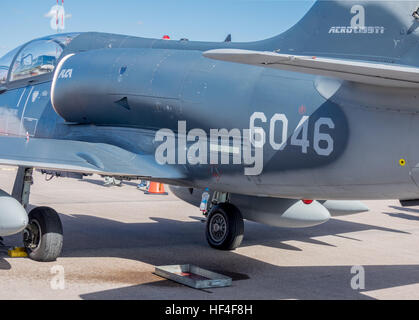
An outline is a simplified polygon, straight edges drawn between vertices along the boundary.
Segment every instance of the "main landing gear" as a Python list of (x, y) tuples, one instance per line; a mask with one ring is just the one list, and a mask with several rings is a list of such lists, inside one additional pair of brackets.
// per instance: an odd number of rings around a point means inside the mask
[[(29, 222), (23, 233), (23, 242), (29, 257), (36, 261), (46, 262), (55, 261), (61, 253), (63, 244), (63, 230), (61, 221), (56, 211), (48, 207), (36, 207), (29, 212)], [(30, 187), (33, 183), (32, 173), (34, 169), (30, 168), (19, 167), (13, 189), (12, 196), (20, 202), (25, 209), (29, 203)]]
[(216, 249), (223, 250), (233, 250), (240, 246), (243, 239), (244, 231), (244, 225), (243, 218), (238, 208), (229, 202), (229, 194), (226, 193), (214, 192), (213, 198), (210, 204), (211, 207), (207, 216), (206, 229), (206, 237), (210, 246)]

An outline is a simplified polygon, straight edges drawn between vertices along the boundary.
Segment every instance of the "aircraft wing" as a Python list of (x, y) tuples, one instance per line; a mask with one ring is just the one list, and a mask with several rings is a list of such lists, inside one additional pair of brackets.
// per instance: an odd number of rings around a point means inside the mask
[(391, 64), (387, 64), (330, 58), (281, 54), (273, 52), (256, 51), (236, 49), (217, 49), (207, 51), (202, 54), (206, 57), (217, 60), (225, 61), (278, 69), (299, 72), (331, 77), (367, 84), (383, 86), (415, 88), (419, 88), (419, 68)]
[(123, 149), (109, 144), (84, 142), (80, 141), (31, 138), (27, 142), (26, 138), (18, 137), (10, 137), (4, 136), (0, 138), (0, 164), (5, 165), (21, 166), (62, 171), (92, 173), (108, 175), (131, 176), (159, 179), (180, 179), (184, 177), (182, 173), (173, 166), (163, 166), (158, 164), (155, 159), (154, 154), (142, 155), (133, 153)]

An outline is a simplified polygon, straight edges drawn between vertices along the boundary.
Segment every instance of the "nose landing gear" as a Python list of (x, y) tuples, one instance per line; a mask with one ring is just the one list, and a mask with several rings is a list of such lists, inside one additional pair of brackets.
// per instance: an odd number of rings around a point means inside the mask
[[(37, 207), (30, 211), (28, 218), (28, 224), (23, 233), (23, 242), (29, 257), (36, 261), (46, 262), (55, 261), (57, 257), (61, 254), (63, 243), (63, 228), (59, 216), (56, 211), (48, 207)], [(13, 189), (12, 196), (21, 203), (25, 209), (29, 203), (30, 187), (33, 182), (32, 174), (34, 169), (19, 167)]]

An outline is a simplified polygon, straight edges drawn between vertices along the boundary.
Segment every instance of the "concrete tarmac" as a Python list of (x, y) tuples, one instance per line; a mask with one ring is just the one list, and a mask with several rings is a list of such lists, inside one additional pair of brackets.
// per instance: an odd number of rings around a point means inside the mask
[[(49, 182), (39, 173), (35, 173), (30, 200), (32, 206), (50, 206), (60, 213), (64, 229), (64, 247), (62, 256), (56, 262), (46, 263), (35, 262), (27, 258), (8, 258), (6, 247), (22, 246), (21, 235), (5, 237), (5, 247), (0, 248), (0, 299), (252, 299), (419, 299), (419, 207), (402, 208), (398, 201), (366, 201), (372, 212), (333, 219), (320, 226), (304, 229), (282, 229), (249, 222), (245, 222), (245, 237), (241, 247), (233, 252), (215, 251), (207, 245), (204, 232), (205, 227), (198, 209), (181, 201), (171, 194), (167, 196), (145, 195), (137, 189), (135, 182), (127, 182), (121, 187), (104, 187), (102, 177), (94, 176), (81, 180), (56, 178)], [(233, 277), (232, 287), (207, 290), (195, 290), (153, 275), (154, 266), (189, 263)], [(10, 193), (16, 171), (10, 167), (0, 167), (0, 188)], [(363, 284), (358, 278), (365, 274), (365, 288), (354, 288), (353, 284)], [(64, 284), (64, 288), (57, 287), (57, 283)]]

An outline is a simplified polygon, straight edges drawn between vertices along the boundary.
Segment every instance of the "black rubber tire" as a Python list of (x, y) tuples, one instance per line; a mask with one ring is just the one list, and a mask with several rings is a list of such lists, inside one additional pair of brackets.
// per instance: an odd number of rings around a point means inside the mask
[[(233, 205), (229, 203), (223, 203), (213, 207), (209, 213), (207, 218), (206, 229), (206, 237), (209, 245), (213, 248), (220, 250), (233, 250), (239, 247), (243, 239), (244, 231), (244, 224), (242, 216), (238, 208)], [(224, 218), (227, 223), (227, 234), (223, 240), (219, 241), (214, 240), (211, 235), (210, 230), (210, 223), (215, 214), (221, 214)]]
[(38, 247), (35, 249), (26, 248), (29, 257), (33, 260), (43, 262), (48, 262), (55, 261), (61, 254), (63, 243), (63, 230), (61, 221), (59, 216), (54, 209), (47, 207), (37, 207), (30, 211), (29, 216), (29, 224), (34, 220), (38, 223), (41, 229), (41, 238)]

